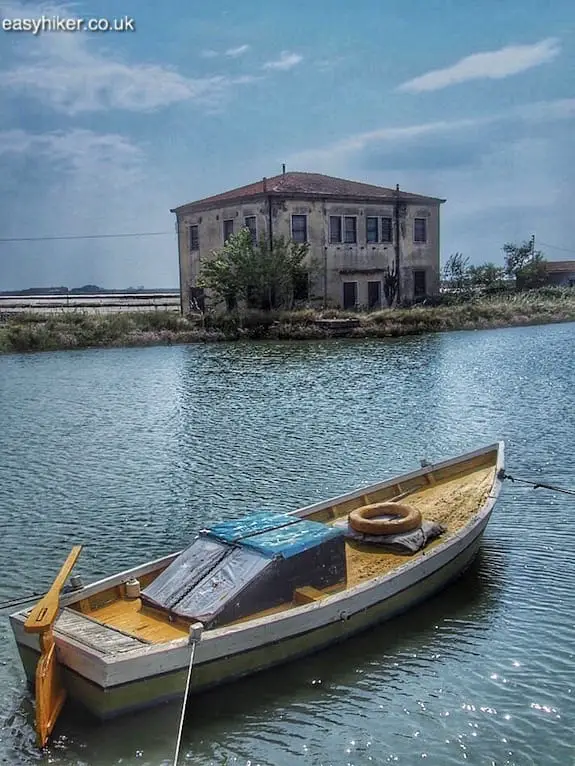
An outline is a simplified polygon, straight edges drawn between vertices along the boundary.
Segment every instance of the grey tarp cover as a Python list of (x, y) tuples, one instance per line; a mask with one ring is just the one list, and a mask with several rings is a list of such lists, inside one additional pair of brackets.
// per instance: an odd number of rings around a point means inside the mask
[(180, 599), (188, 593), (230, 550), (229, 546), (203, 536), (198, 538), (173, 561), (142, 593), (142, 602), (168, 609), (172, 609)]
[(421, 526), (409, 532), (393, 535), (368, 535), (353, 530), (345, 518), (334, 523), (335, 526), (344, 530), (346, 538), (357, 541), (376, 545), (387, 551), (403, 554), (413, 554), (424, 548), (428, 543), (445, 532), (445, 528), (438, 523), (424, 520)]
[(201, 621), (206, 624), (210, 623), (221, 610), (235, 600), (248, 584), (252, 583), (263, 570), (272, 564), (271, 559), (255, 552), (241, 548), (236, 548), (229, 554), (173, 608), (174, 613), (182, 617), (192, 617)]
[(223, 624), (291, 600), (296, 589), (306, 585), (314, 587), (327, 587), (345, 579), (345, 543), (343, 530), (319, 523), (279, 514), (260, 513), (240, 519), (233, 519), (214, 526), (204, 532), (184, 551), (142, 593), (142, 603), (165, 609), (180, 617), (201, 620), (207, 626)]

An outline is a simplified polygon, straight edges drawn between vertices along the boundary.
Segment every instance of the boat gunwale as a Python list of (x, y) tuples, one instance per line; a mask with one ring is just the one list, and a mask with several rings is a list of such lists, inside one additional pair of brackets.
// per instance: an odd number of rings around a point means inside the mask
[[(254, 618), (238, 624), (225, 626), (204, 632), (201, 643), (211, 645), (212, 651), (223, 638), (235, 638), (247, 635), (261, 628), (283, 624), (289, 630), (290, 622), (323, 612), (334, 605), (352, 603), (361, 595), (403, 576), (427, 562), (431, 562), (430, 572), (436, 571), (433, 565), (441, 555), (461, 541), (472, 536), (472, 532), (491, 512), (499, 494), (502, 483), (500, 474), (504, 461), (504, 443), (500, 441), (483, 448), (398, 476), (353, 491), (291, 512), (304, 518), (325, 508), (354, 499), (364, 494), (415, 478), (495, 452), (496, 458), (494, 465), (495, 475), (486, 500), (465, 525), (441, 542), (423, 558), (409, 560), (388, 572), (375, 576), (346, 589), (325, 596), (318, 601), (293, 607), (274, 614)], [(187, 637), (150, 645), (145, 645), (122, 652), (121, 656), (107, 656), (86, 646), (71, 636), (60, 634), (59, 639), (71, 644), (107, 667), (122, 665), (143, 656), (147, 658), (160, 654), (171, 654), (188, 646), (189, 642)], [(63, 598), (61, 603), (63, 607), (69, 606), (86, 597), (122, 583), (129, 576), (145, 574), (164, 564), (168, 564), (178, 556), (180, 551), (92, 583)], [(11, 619), (19, 622), (25, 620), (26, 610), (12, 615)], [(205, 657), (207, 662), (219, 657), (217, 651), (213, 657)]]
[(365, 485), (349, 492), (320, 502), (291, 511), (286, 515), (297, 515), (303, 518), (320, 511), (356, 498), (364, 494), (369, 494), (396, 484), (402, 484), (413, 479), (433, 473), (458, 464), (468, 462), (478, 457), (494, 452), (497, 456), (495, 465), (496, 473), (494, 484), (501, 481), (496, 477), (504, 462), (504, 442), (500, 440), (487, 446), (438, 463), (428, 465), (407, 473), (369, 485)]

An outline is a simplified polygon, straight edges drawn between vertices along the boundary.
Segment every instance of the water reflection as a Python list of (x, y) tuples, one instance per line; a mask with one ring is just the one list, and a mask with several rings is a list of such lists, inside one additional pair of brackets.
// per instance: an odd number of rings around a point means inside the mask
[[(227, 748), (236, 748), (239, 738), (254, 737), (285, 753), (300, 754), (291, 735), (285, 736), (290, 727), (304, 726), (312, 709), (314, 730), (328, 734), (332, 726), (338, 724), (342, 714), (369, 716), (375, 694), (380, 704), (393, 705), (401, 694), (405, 677), (434, 678), (436, 664), (479, 655), (478, 647), (489, 624), (481, 624), (486, 614), (493, 615), (496, 610), (505, 567), (504, 554), (487, 544), (476, 561), (464, 576), (441, 594), (389, 623), (370, 630), (338, 646), (329, 648), (313, 656), (205, 694), (191, 701), (185, 728), (186, 749), (195, 757), (209, 754), (218, 761)], [(80, 711), (68, 707), (59, 722), (51, 752), (52, 762), (58, 763), (58, 749), (64, 746), (68, 759), (74, 754), (98, 751), (100, 762), (119, 762), (138, 751), (145, 753), (163, 748), (168, 754), (174, 741), (180, 707), (174, 703), (107, 723), (104, 729)], [(24, 693), (16, 710), (8, 716), (5, 725), (30, 758), (34, 752), (32, 739), (33, 712), (28, 695)], [(269, 717), (271, 709), (274, 713), (275, 724), (270, 726)], [(103, 732), (108, 745), (102, 745)]]
[[(58, 569), (73, 542), (86, 542), (78, 568), (85, 580), (178, 549), (212, 519), (258, 509), (287, 510), (417, 466), (419, 457), (437, 459), (504, 438), (509, 473), (573, 487), (572, 446), (575, 429), (575, 349), (572, 324), (511, 330), (449, 334), (383, 342), (263, 343), (99, 351), (0, 357), (0, 560), (0, 599), (42, 588)], [(193, 763), (327, 764), (414, 763), (425, 755), (427, 763), (567, 764), (572, 753), (574, 630), (572, 582), (575, 571), (571, 497), (507, 484), (490, 523), (481, 560), (461, 582), (414, 612), (318, 655), (211, 694), (191, 705), (183, 745)], [(58, 738), (43, 761), (58, 764), (171, 764), (179, 706), (173, 705), (99, 727), (69, 709), (59, 725)], [(0, 618), (0, 705), (3, 711), (0, 762), (24, 764), (38, 760), (33, 745), (30, 702), (6, 620)]]

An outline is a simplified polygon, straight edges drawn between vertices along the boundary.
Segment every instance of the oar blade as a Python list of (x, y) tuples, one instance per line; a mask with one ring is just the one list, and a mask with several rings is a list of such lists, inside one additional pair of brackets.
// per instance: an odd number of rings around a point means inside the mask
[(43, 748), (46, 744), (64, 704), (66, 697), (66, 692), (62, 683), (61, 670), (56, 658), (56, 647), (52, 637), (47, 636), (50, 646), (42, 654), (37, 664), (35, 677), (36, 713), (36, 730), (38, 747)]

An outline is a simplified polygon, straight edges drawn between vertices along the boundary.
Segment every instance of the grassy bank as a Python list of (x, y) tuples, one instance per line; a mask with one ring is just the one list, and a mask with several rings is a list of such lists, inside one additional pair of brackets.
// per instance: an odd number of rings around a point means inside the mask
[(318, 319), (354, 319), (359, 325), (348, 331), (350, 337), (362, 338), (395, 337), (433, 332), (490, 328), (575, 321), (575, 289), (544, 288), (540, 290), (488, 298), (478, 298), (445, 305), (382, 310), (368, 313), (355, 313), (336, 310), (318, 311), (310, 309), (275, 313), (249, 312), (242, 315), (217, 314), (207, 315), (203, 320), (185, 318), (170, 312), (108, 314), (104, 315), (70, 313), (48, 316), (29, 314), (11, 318), (0, 324), (0, 352), (32, 351), (96, 347), (135, 346), (248, 339), (303, 340), (330, 337), (332, 330), (317, 324)]

